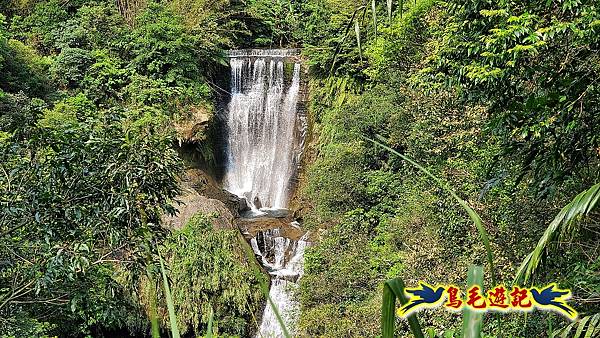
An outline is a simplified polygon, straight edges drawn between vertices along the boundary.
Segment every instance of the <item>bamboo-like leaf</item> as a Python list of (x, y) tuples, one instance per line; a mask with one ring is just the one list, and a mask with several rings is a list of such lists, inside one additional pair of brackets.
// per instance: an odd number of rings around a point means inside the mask
[[(465, 307), (463, 311), (463, 338), (479, 338), (481, 334), (483, 319), (483, 313), (479, 311), (474, 311), (469, 307)], [(467, 279), (467, 284), (469, 288), (474, 285), (476, 285), (483, 289), (483, 267), (479, 266), (470, 266)]]
[(377, 38), (377, 21), (376, 4), (376, 0), (372, 0), (371, 3), (371, 7), (373, 19), (373, 25), (374, 29), (375, 41)]
[[(480, 238), (486, 250), (487, 260), (490, 267), (490, 273), (493, 285), (496, 285), (495, 272), (495, 268), (493, 258), (493, 254), (491, 248), (488, 234), (479, 215), (463, 200), (445, 183), (426, 169), (406, 156), (401, 154), (393, 149), (377, 141), (367, 138), (363, 138), (389, 151), (393, 154), (401, 158), (434, 180), (440, 187), (448, 192), (461, 206), (467, 213), (477, 228)], [(384, 142), (386, 142), (384, 138), (378, 135), (377, 137)]]
[(591, 338), (600, 335), (600, 328), (599, 323), (600, 325), (600, 314), (597, 314), (593, 315), (589, 325), (586, 331), (586, 334), (584, 338)]
[(393, 0), (387, 0), (387, 4), (388, 20), (391, 25), (392, 18)]
[(587, 316), (583, 318), (582, 318), (578, 325), (574, 338), (578, 338), (582, 336), (583, 331), (586, 326), (587, 322), (589, 321), (591, 317)]
[(523, 261), (516, 274), (514, 284), (522, 284), (527, 283), (536, 270), (542, 258), (546, 248), (555, 237), (560, 233), (564, 234), (572, 232), (577, 220), (581, 217), (589, 214), (592, 210), (596, 208), (600, 199), (600, 182), (587, 190), (580, 193), (568, 204), (561, 210), (550, 224), (538, 242), (535, 248)]
[(208, 338), (212, 338), (213, 336), (213, 321), (214, 313), (212, 307), (211, 307), (209, 315), (209, 319), (207, 327), (207, 333), (205, 337)]
[[(600, 313), (596, 313), (596, 314), (584, 317), (564, 327), (553, 332), (552, 337), (586, 338), (590, 338), (597, 337), (600, 335)], [(575, 333), (571, 336), (572, 329), (576, 329)]]
[(169, 286), (167, 277), (162, 258), (159, 252), (159, 257), (160, 265), (163, 281), (163, 283), (167, 305), (171, 330), (172, 338), (180, 338), (180, 336), (177, 324), (177, 320), (175, 312), (174, 305), (171, 293)]
[(359, 56), (362, 62), (362, 54), (361, 41), (360, 30), (360, 26), (358, 20), (356, 20), (355, 23), (355, 32), (358, 46), (359, 52)]
[[(386, 281), (384, 284), (382, 308), (381, 329), (382, 327), (382, 338), (392, 338), (394, 333), (395, 323), (395, 302), (397, 298), (403, 306), (404, 305), (409, 302), (404, 292), (405, 285), (401, 278), (396, 278)], [(415, 312), (407, 317), (411, 331), (416, 338), (425, 338)]]

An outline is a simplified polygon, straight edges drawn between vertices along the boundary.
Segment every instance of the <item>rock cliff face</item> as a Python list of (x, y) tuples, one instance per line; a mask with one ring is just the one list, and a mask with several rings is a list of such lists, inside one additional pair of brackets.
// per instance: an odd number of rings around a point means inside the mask
[(219, 187), (212, 177), (199, 169), (187, 169), (180, 178), (180, 183), (182, 192), (173, 205), (177, 211), (175, 215), (164, 215), (162, 221), (165, 226), (177, 229), (182, 228), (194, 214), (201, 212), (207, 215), (214, 215), (213, 225), (217, 228), (221, 228), (232, 229), (236, 227), (235, 220), (239, 215), (240, 211), (244, 211), (247, 207), (243, 200)]
[(180, 145), (185, 143), (189, 144), (201, 142), (206, 140), (207, 132), (214, 115), (210, 110), (202, 106), (192, 106), (189, 110), (188, 114), (179, 118), (175, 124), (175, 129), (177, 133), (177, 139)]

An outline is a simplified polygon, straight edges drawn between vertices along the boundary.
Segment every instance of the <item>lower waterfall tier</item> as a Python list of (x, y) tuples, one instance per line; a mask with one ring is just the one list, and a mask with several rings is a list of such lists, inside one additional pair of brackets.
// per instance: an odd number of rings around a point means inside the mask
[[(299, 312), (299, 306), (294, 294), (299, 286), (299, 281), (303, 275), (304, 253), (306, 247), (309, 243), (308, 239), (309, 233), (303, 232), (300, 227), (298, 222), (293, 221), (288, 217), (257, 216), (253, 217), (239, 218), (238, 224), (249, 241), (257, 259), (269, 274), (271, 278), (271, 285), (269, 295), (279, 312), (289, 332), (293, 332)], [(261, 324), (256, 337), (284, 337), (284, 333), (271, 306), (267, 303), (263, 312)]]

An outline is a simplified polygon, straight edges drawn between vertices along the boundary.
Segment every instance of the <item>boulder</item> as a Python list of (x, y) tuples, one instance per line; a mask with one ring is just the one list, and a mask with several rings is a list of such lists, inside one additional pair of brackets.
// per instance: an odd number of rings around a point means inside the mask
[(254, 206), (258, 209), (261, 209), (262, 208), (262, 204), (258, 196), (255, 196), (253, 202)]
[(215, 228), (223, 228), (230, 229), (235, 228), (235, 217), (223, 202), (203, 196), (193, 189), (188, 188), (184, 188), (182, 194), (177, 199), (174, 205), (177, 211), (175, 215), (163, 215), (162, 220), (163, 225), (173, 228), (178, 229), (182, 228), (196, 213), (201, 212), (207, 215), (215, 215), (212, 223)]
[(242, 201), (242, 199), (236, 195), (229, 192), (220, 187), (218, 183), (209, 175), (200, 169), (190, 168), (185, 171), (181, 178), (182, 186), (186, 187), (190, 187), (197, 191), (201, 195), (205, 196), (209, 198), (218, 200), (224, 203), (231, 213), (236, 217), (242, 212), (250, 209), (246, 200)]

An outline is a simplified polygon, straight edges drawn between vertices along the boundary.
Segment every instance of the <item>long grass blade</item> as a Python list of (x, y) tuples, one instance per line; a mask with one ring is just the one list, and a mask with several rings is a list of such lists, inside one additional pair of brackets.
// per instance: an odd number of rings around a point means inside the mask
[(213, 336), (213, 321), (214, 313), (212, 307), (211, 307), (209, 315), (209, 319), (207, 328), (207, 332), (205, 338), (212, 338)]
[(373, 24), (374, 30), (375, 40), (377, 40), (377, 21), (376, 4), (376, 0), (372, 0), (371, 3), (371, 7), (373, 20)]
[[(406, 156), (396, 151), (388, 146), (369, 138), (363, 137), (363, 138), (401, 158), (428, 176), (451, 195), (467, 213), (477, 228), (480, 238), (486, 250), (488, 265), (489, 263), (491, 279), (494, 285), (496, 284), (495, 273), (495, 267), (489, 237), (481, 219), (479, 215), (462, 199), (444, 182), (439, 178), (434, 175), (428, 170), (423, 167)], [(378, 135), (379, 139), (385, 142), (385, 139)]]
[[(398, 299), (402, 305), (408, 304), (408, 299), (404, 293), (405, 285), (402, 279), (397, 278), (386, 281), (384, 284), (381, 325), (382, 325), (382, 338), (389, 338), (393, 337), (395, 326), (395, 300)], [(415, 312), (407, 317), (410, 329), (414, 337), (419, 338), (424, 338), (424, 335)]]
[(337, 58), (341, 50), (342, 46), (346, 39), (349, 34), (350, 30), (358, 12), (365, 7), (361, 6), (354, 11), (344, 31), (344, 34), (342, 38), (338, 43), (335, 50), (333, 58), (331, 67), (329, 73), (330, 77), (332, 75), (336, 64)]
[(150, 314), (151, 330), (151, 334), (153, 338), (160, 338), (160, 334), (158, 318), (156, 300), (157, 291), (153, 276), (148, 270), (147, 272), (148, 282), (151, 287), (149, 300), (150, 304)]
[(174, 305), (166, 273), (164, 266), (163, 260), (159, 252), (159, 258), (161, 271), (163, 280), (163, 284), (165, 293), (165, 295), (169, 317), (172, 338), (180, 338), (179, 330), (177, 324), (177, 320), (175, 312)]
[(360, 29), (360, 25), (357, 19), (355, 22), (355, 33), (359, 51), (359, 56), (362, 62), (362, 51), (361, 42)]
[(515, 284), (522, 284), (527, 283), (536, 270), (544, 254), (545, 250), (552, 240), (556, 238), (559, 233), (565, 235), (574, 231), (573, 226), (580, 217), (587, 215), (598, 206), (600, 198), (600, 182), (587, 190), (580, 193), (568, 204), (561, 210), (547, 228), (534, 249), (523, 261), (516, 274), (514, 281)]
[(382, 338), (388, 338), (393, 337), (395, 325), (395, 303), (396, 297), (393, 292), (389, 287), (387, 282), (384, 283), (382, 306), (381, 329), (382, 334)]
[(392, 18), (393, 2), (393, 0), (387, 0), (387, 4), (388, 20), (391, 25)]
[[(478, 311), (471, 310), (471, 307), (466, 307), (463, 311), (463, 338), (479, 338), (481, 334), (483, 319), (483, 313)], [(482, 288), (483, 286), (483, 266), (474, 266), (474, 265), (469, 268), (467, 280), (467, 284), (469, 288), (472, 286), (476, 285)]]

